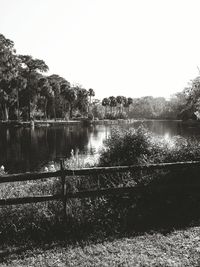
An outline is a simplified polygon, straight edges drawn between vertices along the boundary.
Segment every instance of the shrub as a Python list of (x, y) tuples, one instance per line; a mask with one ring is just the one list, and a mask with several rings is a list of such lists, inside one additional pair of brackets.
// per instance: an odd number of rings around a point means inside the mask
[(180, 136), (176, 136), (170, 139), (165, 138), (160, 136), (156, 136), (143, 127), (142, 126), (138, 128), (132, 128), (127, 130), (123, 129), (115, 128), (112, 129), (110, 137), (106, 140), (104, 144), (104, 148), (101, 152), (99, 165), (102, 166), (129, 165), (151, 163), (171, 162), (192, 160), (196, 160), (200, 158), (200, 144), (197, 140), (193, 139), (186, 139)]
[[(200, 207), (200, 199), (196, 193), (195, 186), (199, 184), (199, 167), (193, 168), (181, 168), (174, 170), (166, 170), (166, 169), (138, 171), (126, 173), (111, 178), (112, 182), (117, 186), (149, 185), (153, 186), (144, 195), (142, 191), (136, 196), (130, 195), (125, 202), (123, 197), (112, 197), (109, 201), (110, 207), (117, 203), (115, 212), (121, 213), (125, 208), (126, 218), (130, 227), (136, 224), (141, 227), (147, 224), (152, 226), (156, 223), (161, 226), (161, 222), (168, 226), (170, 222), (183, 224), (198, 218), (197, 207)], [(143, 164), (168, 162), (187, 161), (198, 160), (200, 157), (200, 143), (194, 139), (186, 139), (180, 136), (176, 136), (170, 139), (154, 135), (141, 126), (140, 128), (127, 130), (113, 129), (110, 137), (105, 143), (105, 149), (100, 153), (100, 166), (126, 165)], [(164, 186), (162, 190), (155, 190), (159, 185)], [(193, 186), (192, 190), (189, 186), (189, 185)]]

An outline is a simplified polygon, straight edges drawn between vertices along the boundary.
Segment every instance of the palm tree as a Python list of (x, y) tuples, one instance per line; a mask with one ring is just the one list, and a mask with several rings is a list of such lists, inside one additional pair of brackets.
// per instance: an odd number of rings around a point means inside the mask
[(103, 98), (102, 102), (102, 106), (106, 107), (105, 108), (105, 112), (107, 115), (107, 108), (110, 104), (110, 99), (108, 98)]
[(76, 106), (82, 114), (82, 115), (86, 112), (88, 112), (88, 91), (86, 89), (79, 87), (81, 86), (77, 86), (73, 89), (75, 89), (77, 93), (77, 97)]
[(91, 104), (91, 100), (94, 95), (95, 97), (95, 93), (94, 90), (90, 88), (88, 91), (88, 94), (90, 98), (90, 106)]
[(129, 97), (128, 97), (127, 101), (128, 107), (128, 113), (129, 111), (130, 105), (132, 105), (133, 101), (133, 99)]
[(92, 112), (91, 111), (92, 97), (96, 95), (95, 94), (94, 90), (90, 88), (88, 91), (88, 95), (90, 99), (89, 105), (88, 112)]
[(69, 117), (72, 118), (73, 112), (73, 106), (77, 97), (76, 90), (74, 90), (74, 88), (69, 87), (68, 84), (63, 84), (61, 87), (61, 92), (64, 98), (67, 102), (69, 106)]
[(115, 97), (114, 96), (110, 96), (109, 98), (110, 102), (111, 112), (112, 114), (115, 106), (116, 108), (117, 102), (117, 101)]
[(117, 103), (120, 105), (119, 110), (119, 112), (122, 112), (123, 102), (124, 98), (123, 100), (123, 96), (117, 96), (116, 99)]
[(61, 87), (64, 83), (69, 89), (70, 87), (70, 83), (62, 77), (56, 74), (53, 74), (47, 77), (48, 81), (48, 82), (51, 86), (54, 93), (53, 102), (53, 107), (54, 119), (56, 120), (57, 115), (58, 115), (62, 112), (64, 103), (63, 99), (63, 95), (61, 93)]

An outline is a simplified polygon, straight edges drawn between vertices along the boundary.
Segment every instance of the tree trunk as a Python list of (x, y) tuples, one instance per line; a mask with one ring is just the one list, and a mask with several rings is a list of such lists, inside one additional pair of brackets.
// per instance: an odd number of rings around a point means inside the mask
[(69, 108), (70, 114), (70, 119), (72, 119), (72, 114), (73, 116), (72, 111), (73, 113), (73, 108), (71, 104), (70, 104)]
[(29, 100), (28, 107), (28, 119), (30, 122), (31, 118), (31, 104), (30, 97), (29, 95), (29, 99), (28, 102)]
[(45, 97), (44, 108), (44, 115), (46, 121), (47, 119), (47, 99)]
[(5, 119), (4, 118), (4, 113), (2, 103), (1, 105), (1, 120)]
[(56, 116), (55, 103), (55, 98), (53, 101), (53, 109), (54, 119), (56, 122)]
[(20, 120), (20, 116), (19, 103), (19, 90), (17, 87), (17, 120), (19, 121)]
[(5, 103), (4, 108), (4, 115), (5, 121), (8, 121), (9, 117), (9, 116), (8, 112), (9, 114), (7, 106)]

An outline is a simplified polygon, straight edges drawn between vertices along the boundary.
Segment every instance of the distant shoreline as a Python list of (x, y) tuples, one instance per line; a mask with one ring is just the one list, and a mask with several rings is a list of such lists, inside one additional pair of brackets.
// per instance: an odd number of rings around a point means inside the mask
[(130, 124), (135, 122), (156, 121), (177, 121), (182, 122), (186, 125), (194, 124), (196, 125), (200, 125), (200, 122), (194, 121), (187, 121), (167, 119), (124, 119), (110, 120), (106, 119), (102, 120), (67, 120), (61, 120), (57, 119), (59, 120), (45, 120), (25, 121), (2, 121), (0, 122), (0, 126), (11, 127), (17, 128), (20, 127), (47, 127), (60, 126), (77, 125), (81, 125), (85, 126), (92, 125), (113, 125), (126, 124)]

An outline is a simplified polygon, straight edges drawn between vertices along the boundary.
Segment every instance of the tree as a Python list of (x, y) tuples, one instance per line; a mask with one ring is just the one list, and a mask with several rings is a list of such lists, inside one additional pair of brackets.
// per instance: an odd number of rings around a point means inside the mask
[(12, 79), (18, 75), (19, 61), (19, 60), (16, 54), (16, 50), (14, 48), (14, 42), (10, 40), (5, 38), (4, 35), (0, 34), (0, 79), (8, 81)]
[(75, 89), (70, 87), (70, 84), (66, 83), (61, 85), (61, 92), (65, 100), (68, 104), (69, 108), (69, 117), (72, 118), (73, 112), (73, 106), (74, 106), (77, 95), (76, 96), (76, 91)]
[(130, 105), (132, 105), (133, 101), (133, 99), (129, 97), (128, 96), (127, 101), (128, 113), (129, 111)]
[[(194, 119), (196, 115), (198, 115), (198, 110), (200, 98), (200, 76), (197, 77), (191, 81), (191, 85), (187, 88), (186, 88), (182, 91), (183, 95), (186, 100), (186, 102), (180, 114), (180, 115), (182, 119), (187, 119), (192, 118)], [(198, 116), (196, 117), (198, 118)]]
[(62, 85), (66, 85), (69, 89), (70, 88), (70, 84), (67, 80), (60, 76), (56, 74), (51, 74), (53, 75), (48, 76), (48, 81), (51, 86), (54, 93), (53, 102), (53, 110), (54, 118), (56, 121), (56, 116), (61, 117), (63, 116), (63, 112), (65, 103), (65, 101), (61, 92), (61, 87)]
[(123, 96), (118, 96), (117, 95), (116, 100), (119, 105), (119, 112), (121, 112), (122, 114), (123, 109), (122, 111), (123, 107), (123, 103), (124, 99)]
[(27, 84), (26, 81), (27, 83), (26, 79), (25, 79), (20, 75), (20, 71), (19, 70), (19, 75), (15, 78), (11, 80), (11, 84), (12, 90), (15, 96), (16, 104), (17, 115), (17, 119), (20, 120), (20, 93), (26, 88)]
[(88, 91), (88, 95), (90, 99), (88, 110), (89, 113), (91, 113), (92, 97), (96, 95), (95, 94), (94, 90), (90, 88)]
[(27, 83), (26, 82), (27, 85), (24, 91), (23, 90), (23, 95), (24, 99), (28, 102), (26, 104), (28, 108), (28, 118), (30, 121), (31, 117), (31, 104), (32, 104), (34, 108), (36, 100), (37, 94), (37, 88), (38, 82), (41, 77), (41, 73), (48, 71), (48, 67), (44, 61), (39, 59), (34, 59), (30, 56), (26, 55), (20, 55), (19, 58), (21, 61), (22, 77), (26, 79)]
[(88, 95), (90, 98), (90, 104), (91, 106), (91, 101), (92, 97), (96, 96), (95, 95), (95, 94), (94, 90), (90, 88), (88, 91)]
[(114, 96), (110, 96), (109, 99), (110, 101), (111, 113), (115, 112), (114, 111), (115, 106), (116, 108), (117, 102), (117, 101), (115, 97)]
[(42, 77), (38, 82), (38, 88), (40, 89), (39, 93), (42, 98), (43, 96), (44, 102), (44, 116), (46, 120), (48, 116), (47, 108), (48, 102), (54, 98), (54, 92), (48, 80), (48, 77)]
[(76, 105), (75, 105), (82, 114), (82, 115), (87, 112), (88, 112), (88, 91), (85, 89), (79, 86), (75, 86), (74, 89), (76, 91), (77, 95)]
[(9, 114), (8, 107), (9, 95), (4, 91), (6, 90), (0, 89), (0, 100), (2, 112), (2, 119), (6, 121), (7, 121), (9, 117), (8, 112)]
[(105, 108), (105, 112), (107, 115), (107, 107), (110, 106), (110, 99), (108, 98), (103, 98), (102, 103), (102, 104)]
[(0, 101), (2, 112), (2, 117), (5, 121), (9, 119), (9, 105), (13, 105), (13, 100), (14, 100), (13, 96), (12, 85), (12, 80), (17, 77), (19, 68), (19, 61), (14, 48), (14, 42), (4, 37), (4, 35), (0, 34)]

